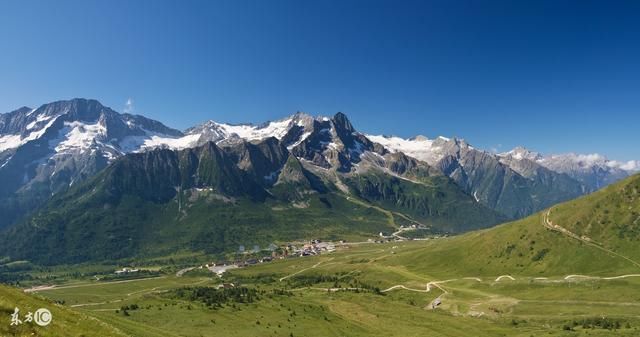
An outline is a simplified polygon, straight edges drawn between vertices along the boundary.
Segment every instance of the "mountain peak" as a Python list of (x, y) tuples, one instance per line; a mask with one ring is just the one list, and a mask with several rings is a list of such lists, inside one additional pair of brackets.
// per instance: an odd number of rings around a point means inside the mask
[(429, 140), (426, 136), (422, 135), (418, 135), (409, 139), (409, 140), (414, 141), (421, 141), (419, 142), (429, 141)]
[(341, 112), (339, 112), (334, 115), (333, 120), (334, 123), (338, 129), (343, 130), (347, 132), (354, 132), (355, 130), (353, 126), (346, 115)]
[(23, 113), (27, 114), (35, 110), (31, 108), (26, 106), (23, 106), (11, 112), (12, 113)]
[(537, 152), (532, 151), (526, 148), (521, 146), (518, 146), (508, 152), (499, 155), (504, 157), (509, 156), (516, 160), (521, 160), (526, 159), (530, 160), (535, 161), (542, 159), (542, 156)]

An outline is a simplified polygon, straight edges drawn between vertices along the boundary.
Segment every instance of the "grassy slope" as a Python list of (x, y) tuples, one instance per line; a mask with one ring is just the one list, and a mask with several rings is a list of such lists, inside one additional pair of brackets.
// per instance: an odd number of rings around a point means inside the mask
[[(522, 220), (501, 225), (494, 228), (434, 242), (423, 249), (396, 255), (389, 263), (410, 266), (414, 270), (443, 275), (487, 275), (516, 274), (536, 276), (579, 274), (609, 275), (613, 274), (640, 273), (640, 268), (627, 260), (596, 247), (548, 229), (543, 224), (545, 211)], [(640, 250), (637, 245), (638, 240), (634, 234), (620, 235), (620, 233), (635, 233), (637, 225), (632, 225), (640, 210), (640, 176), (636, 175), (591, 195), (553, 207), (550, 218), (553, 222), (576, 232), (585, 232), (594, 242), (602, 242), (604, 248), (635, 260), (640, 260)]]
[[(486, 336), (636, 336), (640, 325), (640, 308), (637, 304), (640, 279), (564, 281), (559, 276), (548, 282), (538, 282), (516, 275), (517, 281), (494, 282), (494, 277), (483, 277), (481, 282), (459, 278), (466, 275), (448, 275), (459, 279), (439, 284), (447, 293), (437, 288), (427, 293), (402, 290), (389, 291), (382, 295), (366, 292), (328, 292), (322, 288), (335, 286), (334, 282), (321, 282), (308, 287), (296, 285), (296, 277), (323, 275), (341, 277), (340, 287), (348, 287), (353, 278), (382, 289), (400, 284), (413, 289), (424, 290), (426, 282), (444, 279), (430, 273), (414, 270), (414, 266), (395, 265), (394, 256), (417, 252), (432, 246), (434, 242), (415, 242), (355, 245), (332, 254), (315, 257), (288, 259), (237, 270), (226, 276), (225, 280), (261, 290), (286, 289), (293, 292), (293, 296), (263, 296), (257, 303), (229, 305), (213, 311), (200, 303), (172, 297), (163, 291), (184, 286), (211, 286), (222, 282), (216, 278), (204, 278), (199, 273), (178, 278), (174, 276), (122, 283), (83, 281), (69, 287), (43, 291), (41, 295), (75, 305), (74, 309), (96, 317), (134, 336), (310, 336)], [(586, 318), (603, 316), (623, 323), (618, 331), (582, 329), (579, 325), (573, 332), (563, 331), (563, 325)], [(115, 311), (122, 306), (136, 304), (141, 307), (126, 316)], [(429, 303), (439, 295), (444, 302), (438, 310), (428, 310)]]
[[(392, 232), (387, 215), (375, 209), (347, 201), (344, 197), (336, 194), (312, 195), (303, 203), (297, 206), (290, 204), (270, 201), (263, 203), (240, 199), (235, 203), (227, 203), (209, 196), (204, 192), (197, 198), (185, 196), (177, 198), (166, 204), (157, 204), (131, 197), (108, 207), (87, 205), (93, 211), (87, 212), (85, 207), (69, 207), (44, 213), (32, 219), (28, 226), (16, 226), (14, 236), (22, 240), (5, 241), (5, 251), (9, 254), (20, 251), (20, 256), (11, 257), (47, 264), (53, 263), (112, 260), (133, 256), (147, 257), (167, 255), (178, 250), (201, 251), (213, 254), (236, 250), (240, 244), (248, 247), (311, 237), (355, 239), (372, 236), (379, 231)], [(31, 246), (30, 242), (40, 242)]]
[(587, 196), (564, 204), (560, 207), (553, 207), (550, 217), (554, 224), (558, 224), (580, 236), (585, 236), (607, 248), (636, 260), (640, 260), (640, 249), (638, 249), (640, 242), (640, 176), (637, 175), (620, 183), (608, 186), (599, 192)]
[[(65, 307), (55, 304), (51, 301), (34, 296), (25, 294), (20, 290), (2, 285), (0, 285), (0, 336), (27, 336), (31, 335), (46, 336), (126, 336), (121, 331), (91, 316), (71, 310)], [(10, 325), (10, 316), (14, 311), (15, 306), (20, 309), (20, 314), (23, 320), (26, 312), (34, 312), (40, 308), (48, 308), (52, 313), (53, 319), (51, 324), (45, 327), (41, 327), (33, 323), (26, 323), (16, 327)]]
[(441, 176), (423, 177), (415, 181), (411, 181), (379, 172), (372, 171), (367, 173), (348, 177), (345, 182), (357, 196), (366, 201), (392, 211), (404, 213), (427, 225), (437, 229), (442, 232), (450, 232), (459, 233), (475, 229), (489, 227), (507, 219), (494, 211), (475, 202), (472, 197), (462, 192), (459, 187), (449, 179)]

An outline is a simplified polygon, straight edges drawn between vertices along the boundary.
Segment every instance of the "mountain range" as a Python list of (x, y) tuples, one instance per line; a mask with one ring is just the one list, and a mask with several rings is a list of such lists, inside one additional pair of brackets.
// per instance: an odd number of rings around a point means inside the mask
[[(591, 192), (629, 175), (640, 167), (637, 162), (621, 163), (598, 156), (563, 155), (547, 157), (520, 147), (501, 155), (477, 149), (461, 139), (415, 137), (411, 139), (370, 135), (357, 131), (344, 113), (330, 117), (315, 117), (302, 113), (258, 125), (246, 124), (234, 125), (209, 121), (181, 132), (142, 116), (118, 113), (94, 100), (74, 99), (46, 104), (36, 109), (24, 107), (0, 116), (0, 203), (3, 255), (39, 256), (42, 263), (75, 262), (100, 257), (115, 258), (144, 254), (160, 254), (182, 246), (221, 252), (249, 239), (260, 241), (294, 239), (312, 233), (319, 236), (340, 236), (391, 231), (400, 223), (422, 223), (435, 232), (459, 232), (491, 226), (507, 219), (520, 218), (559, 202)], [(28, 244), (34, 240), (44, 243), (35, 249)]]

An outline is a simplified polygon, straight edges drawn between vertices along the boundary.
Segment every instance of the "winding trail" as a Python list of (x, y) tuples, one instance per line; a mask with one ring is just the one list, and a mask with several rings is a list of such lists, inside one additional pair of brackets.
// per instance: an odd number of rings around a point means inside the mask
[(505, 278), (513, 281), (517, 280), (515, 278), (509, 275), (502, 275), (498, 277), (495, 280), (495, 282), (498, 282)]
[[(558, 232), (568, 237), (579, 241), (587, 245), (594, 247), (614, 256), (624, 259), (640, 269), (640, 263), (626, 256), (622, 255), (604, 247), (603, 245), (589, 238), (580, 236), (554, 223), (550, 219), (550, 214), (553, 208), (549, 208), (542, 216), (542, 223), (544, 227), (550, 230)], [(433, 281), (426, 284), (426, 290), (410, 288), (400, 284), (387, 288), (381, 292), (386, 292), (396, 290), (405, 290), (417, 292), (430, 292), (435, 286), (443, 291), (443, 295), (449, 293), (438, 284), (452, 281), (461, 280), (459, 279), (453, 279), (444, 281)], [(573, 274), (565, 276), (562, 280), (568, 281), (576, 279), (614, 280), (635, 277), (640, 277), (640, 274), (629, 274), (616, 276), (606, 277)], [(493, 282), (499, 282), (505, 279), (516, 281), (516, 278), (510, 275), (500, 275)], [(464, 277), (460, 279), (472, 280), (483, 282), (479, 277)], [(532, 280), (549, 280), (549, 277), (536, 277)], [(395, 235), (400, 234), (401, 230), (393, 234)]]
[(305, 287), (301, 288), (292, 289), (289, 291), (296, 291), (311, 290), (315, 290), (329, 292), (335, 292), (343, 290), (348, 290), (353, 291), (358, 290), (362, 291), (366, 291), (368, 289), (362, 288), (351, 287), (341, 288), (331, 288), (311, 287)]
[(188, 267), (190, 268), (185, 268), (178, 271), (176, 274), (177, 277), (182, 277), (185, 273), (195, 269), (197, 267)]
[[(401, 284), (395, 285), (381, 291), (382, 292), (387, 292), (395, 290), (403, 290), (426, 293), (430, 292), (433, 288), (437, 288), (443, 291), (443, 295), (450, 292), (441, 286), (441, 284), (460, 280), (473, 280), (479, 282), (483, 281), (477, 277), (465, 277), (457, 279), (452, 279), (441, 281), (431, 281), (426, 284), (426, 289), (420, 289), (410, 288)], [(567, 281), (575, 279), (613, 280), (634, 277), (640, 277), (640, 274), (629, 274), (609, 277), (591, 276), (587, 275), (571, 274), (560, 279)], [(514, 281), (517, 279), (509, 275), (500, 275), (493, 282), (499, 282), (504, 279), (508, 279)], [(547, 277), (536, 277), (532, 280), (551, 280)]]
[(612, 280), (628, 278), (633, 277), (640, 277), (640, 274), (629, 274), (617, 276), (609, 277), (601, 277), (595, 276), (581, 275), (575, 274), (577, 275), (568, 275), (563, 279), (565, 280), (578, 279), (593, 279), (608, 280)]
[(395, 220), (395, 216), (403, 218), (407, 221), (426, 227), (425, 225), (416, 220), (410, 216), (402, 213), (388, 210), (378, 206), (365, 203), (362, 201), (352, 197), (348, 196), (346, 200), (364, 207), (372, 208), (377, 210), (387, 216), (389, 225), (398, 228), (398, 229), (390, 235), (403, 240), (407, 240), (407, 238), (400, 235), (402, 232), (407, 231), (416, 230), (413, 228), (402, 228), (398, 226)]
[(323, 263), (326, 262), (328, 262), (334, 259), (335, 258), (329, 258), (329, 259), (321, 261), (308, 268), (302, 269), (289, 275), (283, 277), (279, 279), (279, 282), (283, 282), (282, 281), (301, 273), (308, 270), (317, 268), (319, 266)]
[(588, 238), (582, 237), (558, 225), (553, 223), (550, 219), (550, 214), (553, 208), (549, 208), (547, 212), (543, 214), (542, 222), (545, 227), (551, 230), (556, 231), (566, 236), (574, 239), (613, 255), (624, 259), (631, 263), (640, 269), (640, 263), (626, 256), (622, 255), (604, 247), (603, 245)]
[[(97, 306), (105, 304), (109, 304), (114, 303), (121, 302), (125, 299), (117, 299), (115, 300), (99, 302), (94, 302), (79, 304), (70, 305), (70, 307), (78, 307), (93, 306)], [(144, 289), (126, 294), (127, 298), (133, 295), (143, 295), (162, 292), (157, 289), (166, 287), (155, 287), (148, 289)], [(185, 284), (185, 286), (191, 286), (201, 284), (209, 281), (205, 279), (194, 283), (189, 284)]]
[(48, 290), (52, 290), (67, 289), (85, 287), (100, 286), (104, 286), (112, 284), (128, 283), (133, 282), (145, 281), (155, 279), (162, 279), (167, 277), (165, 276), (159, 276), (157, 277), (144, 278), (109, 282), (93, 283), (85, 283), (76, 285), (62, 286), (50, 285), (52, 286), (41, 286), (24, 289), (24, 292), (27, 293), (43, 291)]
[(575, 274), (577, 275), (568, 275), (563, 278), (564, 280), (577, 279), (589, 279), (596, 278), (598, 277), (594, 277), (585, 275), (579, 275)]
[(388, 292), (393, 290), (400, 289), (417, 292), (424, 292), (422, 293), (430, 292), (431, 288), (424, 289), (419, 289), (409, 288), (403, 285), (395, 285), (391, 287), (380, 291), (383, 292)]
[(640, 274), (626, 274), (628, 275), (624, 275), (612, 277), (607, 277), (601, 278), (605, 280), (610, 280), (621, 279), (631, 277), (640, 277)]
[[(430, 292), (433, 288), (437, 288), (441, 290), (444, 294), (448, 294), (450, 292), (440, 285), (444, 283), (460, 280), (458, 279), (448, 279), (450, 280), (438, 281), (432, 281), (427, 283), (424, 290), (420, 289), (416, 289), (407, 287), (401, 284), (392, 286), (380, 292), (386, 292), (398, 289), (402, 289), (410, 291), (421, 292), (426, 292), (424, 293)], [(465, 278), (463, 279), (468, 279), (475, 280), (481, 282), (479, 278), (472, 277)]]

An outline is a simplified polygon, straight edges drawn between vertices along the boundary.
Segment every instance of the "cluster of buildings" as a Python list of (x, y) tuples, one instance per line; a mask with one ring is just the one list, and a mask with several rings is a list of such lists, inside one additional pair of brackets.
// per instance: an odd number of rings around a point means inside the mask
[(285, 256), (306, 256), (319, 255), (325, 253), (329, 253), (333, 252), (337, 249), (334, 243), (328, 242), (323, 242), (319, 240), (312, 240), (311, 242), (305, 243), (301, 246), (297, 246), (290, 244), (288, 244), (285, 250)]
[(128, 267), (124, 267), (124, 268), (115, 271), (115, 274), (120, 275), (124, 274), (135, 273), (139, 272), (139, 269), (133, 269)]

